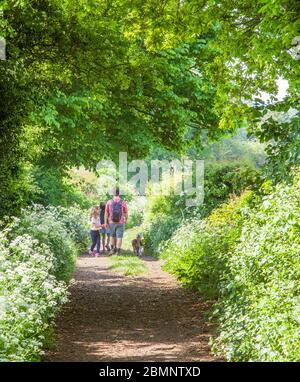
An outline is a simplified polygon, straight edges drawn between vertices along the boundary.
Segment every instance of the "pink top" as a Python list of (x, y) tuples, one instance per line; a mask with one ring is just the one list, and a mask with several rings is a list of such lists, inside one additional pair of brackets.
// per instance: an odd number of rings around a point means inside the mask
[[(118, 196), (114, 196), (112, 200), (109, 200), (106, 204), (105, 212), (108, 216), (109, 225), (113, 223), (112, 218), (112, 201), (116, 202), (120, 201), (120, 197)], [(119, 223), (121, 224), (125, 224), (125, 219), (124, 214), (127, 214), (128, 210), (127, 209), (126, 202), (122, 200), (122, 215)]]
[(95, 217), (92, 216), (91, 219), (91, 225), (90, 229), (93, 230), (99, 230), (100, 228), (100, 217), (95, 218)]

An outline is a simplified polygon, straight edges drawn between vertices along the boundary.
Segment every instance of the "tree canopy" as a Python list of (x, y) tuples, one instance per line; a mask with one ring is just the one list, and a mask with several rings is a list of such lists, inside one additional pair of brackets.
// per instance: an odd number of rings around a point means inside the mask
[[(284, 128), (272, 117), (259, 124), (260, 119), (270, 111), (285, 112), (291, 108), (299, 109), (299, 58), (297, 54), (299, 29), (299, 4), (295, 1), (206, 1), (150, 0), (146, 2), (139, 0), (81, 0), (76, 2), (69, 0), (1, 0), (0, 35), (6, 39), (7, 61), (0, 61), (0, 107), (1, 151), (0, 158), (1, 196), (0, 205), (12, 204), (17, 206), (25, 202), (27, 182), (25, 168), (30, 164), (36, 164), (45, 168), (53, 167), (63, 172), (69, 167), (82, 165), (92, 169), (102, 157), (115, 158), (118, 151), (125, 150), (133, 157), (143, 157), (157, 145), (183, 153), (189, 144), (201, 145), (203, 130), (211, 141), (225, 133), (245, 125), (263, 141), (271, 142), (269, 150), (271, 156), (290, 163), (297, 160), (299, 152), (299, 140), (294, 138), (300, 125), (298, 115)], [(276, 102), (276, 80), (281, 77), (289, 81), (289, 93), (282, 102)], [(270, 94), (270, 101), (266, 102), (261, 99), (261, 90)]]
[[(174, 0), (160, 2), (160, 7), (155, 0), (144, 2), (138, 0), (134, 1), (136, 8), (129, 15), (131, 33), (142, 35), (150, 48), (167, 47), (182, 41), (193, 41), (202, 37), (208, 46), (208, 50), (215, 53), (204, 69), (206, 74), (215, 90), (214, 109), (220, 120), (219, 126), (224, 129), (233, 128), (246, 121), (249, 131), (257, 135), (260, 140), (269, 143), (268, 152), (273, 163), (273, 170), (277, 167), (288, 169), (290, 165), (297, 162), (300, 154), (299, 129), (299, 114), (283, 126), (276, 118), (265, 118), (271, 112), (287, 113), (293, 109), (299, 111), (300, 60), (300, 6), (298, 1), (274, 0), (201, 1), (197, 0), (178, 1)], [(288, 92), (284, 100), (277, 100), (277, 81), (280, 77), (287, 80), (289, 85)], [(213, 30), (214, 37), (206, 40), (205, 35)], [(263, 92), (269, 93), (269, 101), (263, 100)], [(262, 119), (265, 123), (260, 123)]]

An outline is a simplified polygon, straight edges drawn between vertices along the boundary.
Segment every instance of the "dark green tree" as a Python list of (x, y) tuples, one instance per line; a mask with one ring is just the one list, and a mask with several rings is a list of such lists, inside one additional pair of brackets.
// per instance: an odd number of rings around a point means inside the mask
[[(45, 168), (57, 167), (62, 173), (71, 166), (83, 165), (92, 169), (102, 157), (114, 158), (119, 151), (125, 150), (132, 156), (144, 156), (155, 144), (177, 151), (184, 150), (190, 138), (199, 139), (199, 131), (208, 128), (212, 136), (216, 133), (218, 119), (212, 108), (215, 91), (208, 81), (207, 77), (198, 70), (199, 52), (204, 50), (202, 42), (182, 43), (173, 49), (149, 49), (141, 36), (129, 34), (126, 25), (132, 10), (127, 3), (95, 0), (77, 2), (69, 1), (61, 2), (56, 0), (14, 1), (2, 1), (3, 14), (1, 19), (2, 35), (7, 39), (7, 61), (1, 62), (1, 92), (5, 93), (1, 107), (1, 142), (4, 147), (1, 160), (1, 176), (7, 178), (7, 184), (1, 189), (1, 211), (11, 211), (11, 204), (5, 199), (16, 200), (16, 206), (26, 202), (26, 191), (17, 198), (12, 184), (20, 185), (22, 170), (27, 162), (35, 163)], [(25, 191), (27, 184), (24, 180), (20, 191)]]

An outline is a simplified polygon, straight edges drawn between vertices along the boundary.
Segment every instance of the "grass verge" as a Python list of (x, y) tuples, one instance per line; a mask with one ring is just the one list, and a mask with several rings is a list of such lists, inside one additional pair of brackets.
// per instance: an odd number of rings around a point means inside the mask
[(127, 252), (120, 255), (115, 255), (110, 258), (111, 263), (113, 264), (109, 267), (109, 269), (123, 274), (126, 276), (134, 276), (142, 274), (146, 272), (147, 268), (143, 261), (141, 259), (129, 252)]
[(136, 236), (140, 231), (141, 228), (138, 226), (127, 230), (125, 232), (123, 243), (123, 252), (119, 255), (113, 255), (110, 259), (112, 264), (109, 269), (122, 274), (126, 276), (134, 276), (142, 274), (147, 272), (147, 267), (143, 261), (132, 252), (131, 242)]

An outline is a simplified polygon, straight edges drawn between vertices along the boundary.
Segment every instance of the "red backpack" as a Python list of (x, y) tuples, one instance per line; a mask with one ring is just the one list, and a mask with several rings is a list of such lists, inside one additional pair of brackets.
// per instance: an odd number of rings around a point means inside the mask
[(111, 212), (112, 216), (112, 220), (114, 223), (118, 223), (121, 221), (122, 215), (122, 200), (120, 199), (121, 200), (117, 201), (112, 200)]

